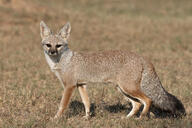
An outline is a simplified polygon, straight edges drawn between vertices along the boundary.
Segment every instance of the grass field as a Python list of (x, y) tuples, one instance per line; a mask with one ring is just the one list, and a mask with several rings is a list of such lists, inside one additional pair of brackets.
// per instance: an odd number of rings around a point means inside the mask
[[(0, 127), (5, 128), (68, 128), (147, 128), (151, 127), (158, 128), (192, 128), (192, 32), (192, 0), (118, 0), (57, 0), (52, 1), (46, 0), (0, 0)], [(85, 120), (82, 118), (85, 113), (81, 99), (77, 90), (73, 94), (69, 107), (60, 120), (53, 121), (49, 120), (56, 114), (61, 97), (62, 91), (62, 87), (57, 79), (50, 70), (46, 62), (40, 42), (39, 27), (40, 20), (44, 20), (55, 32), (59, 29), (69, 20), (72, 26), (72, 31), (70, 39), (70, 48), (76, 51), (96, 51), (114, 49), (122, 49), (134, 52), (149, 58), (154, 65), (165, 89), (179, 98), (186, 108), (187, 116), (181, 119), (157, 118), (143, 119), (139, 120), (133, 119), (121, 119), (129, 113), (131, 106), (123, 97), (113, 86), (108, 86), (104, 85), (96, 86), (96, 84), (88, 86), (88, 91), (91, 102), (91, 108), (93, 117), (89, 120)]]

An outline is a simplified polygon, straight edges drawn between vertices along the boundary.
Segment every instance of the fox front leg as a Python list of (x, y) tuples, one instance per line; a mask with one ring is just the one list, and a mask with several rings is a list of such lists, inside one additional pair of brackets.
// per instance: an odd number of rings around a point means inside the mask
[(78, 86), (78, 88), (80, 95), (82, 99), (83, 105), (84, 103), (86, 115), (84, 117), (87, 119), (91, 118), (90, 117), (90, 103), (86, 88), (86, 86), (84, 85), (82, 86)]
[(56, 119), (61, 116), (64, 111), (67, 107), (71, 97), (73, 90), (74, 92), (75, 86), (70, 86), (72, 87), (66, 87), (64, 90), (62, 98), (60, 104), (59, 109), (57, 113), (54, 118), (55, 119)]

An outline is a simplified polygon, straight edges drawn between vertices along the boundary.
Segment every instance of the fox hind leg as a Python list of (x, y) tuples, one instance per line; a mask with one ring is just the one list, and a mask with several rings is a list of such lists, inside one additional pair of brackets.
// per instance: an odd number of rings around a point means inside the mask
[(141, 97), (141, 96), (137, 98), (139, 99), (141, 103), (143, 103), (144, 106), (142, 111), (140, 115), (140, 118), (147, 115), (149, 111), (151, 104), (151, 99), (144, 95)]
[(127, 96), (129, 100), (130, 100), (133, 107), (131, 111), (127, 116), (129, 118), (133, 116), (138, 113), (140, 106), (141, 108), (141, 104), (145, 105), (144, 106), (144, 107), (140, 115), (140, 118), (147, 115), (148, 112), (150, 108), (151, 104), (151, 99), (149, 98), (142, 92), (138, 89), (135, 88), (135, 90), (131, 90), (131, 91), (123, 86), (119, 86), (120, 91), (126, 96)]
[(135, 115), (136, 115), (139, 110), (141, 106), (141, 103), (136, 99), (132, 97), (126, 93), (117, 85), (117, 89), (124, 95), (127, 100), (131, 102), (132, 106), (132, 108), (128, 115), (127, 114), (127, 118), (129, 118)]
[(132, 109), (127, 116), (127, 118), (129, 118), (135, 115), (136, 115), (139, 110), (141, 106), (141, 103), (138, 102), (129, 98), (129, 100), (130, 100), (132, 105)]

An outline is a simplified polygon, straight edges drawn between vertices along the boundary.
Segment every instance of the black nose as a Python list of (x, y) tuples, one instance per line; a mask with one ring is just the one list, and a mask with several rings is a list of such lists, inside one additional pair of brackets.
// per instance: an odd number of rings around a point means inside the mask
[(56, 51), (51, 51), (51, 54), (54, 54), (55, 52)]
[(53, 50), (54, 51), (50, 51), (51, 54), (55, 54), (57, 52)]

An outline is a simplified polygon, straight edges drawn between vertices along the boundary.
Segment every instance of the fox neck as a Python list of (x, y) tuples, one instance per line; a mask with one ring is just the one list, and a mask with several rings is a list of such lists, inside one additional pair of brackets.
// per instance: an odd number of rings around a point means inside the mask
[(59, 64), (62, 60), (62, 63), (66, 63), (66, 64), (70, 62), (70, 60), (73, 55), (73, 51), (69, 50), (71, 49), (67, 49), (65, 50), (60, 54), (59, 54), (56, 56), (51, 56), (49, 55), (45, 52), (44, 51), (45, 57), (51, 69), (54, 69), (58, 63)]

